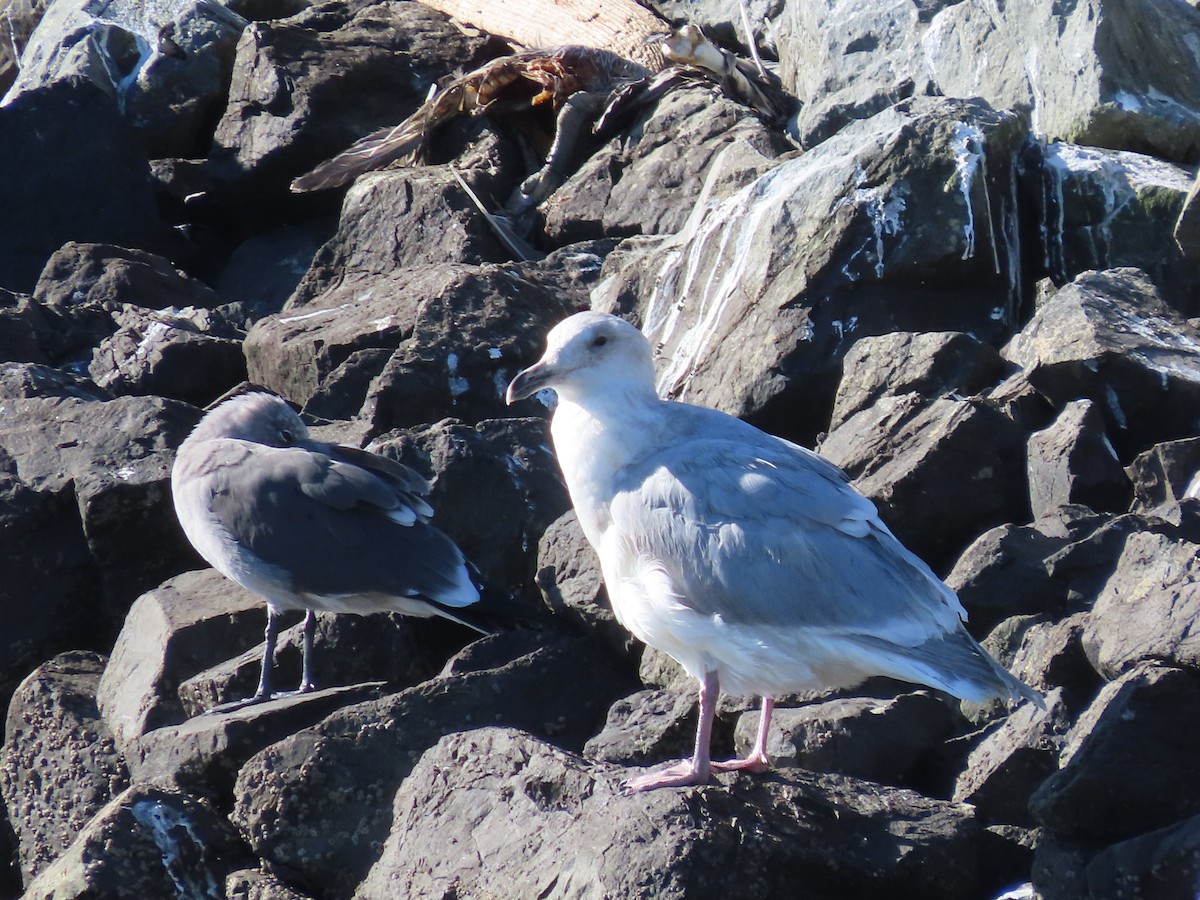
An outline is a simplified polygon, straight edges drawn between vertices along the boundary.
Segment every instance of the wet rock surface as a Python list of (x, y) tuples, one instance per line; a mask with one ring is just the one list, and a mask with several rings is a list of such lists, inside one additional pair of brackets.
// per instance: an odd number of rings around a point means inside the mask
[[(529, 213), (528, 258), (516, 259), (461, 186), (495, 213), (544, 159), (552, 116), (464, 116), (429, 133), (427, 166), (393, 165), (337, 190), (292, 195), (288, 182), (365, 134), (408, 117), (436, 82), (504, 53), (504, 43), (412, 1), (179, 3), (149, 34), (71, 3), (7, 2), (0, 60), (0, 164), (0, 594), (0, 697), (9, 708), (0, 760), (0, 897), (223, 897), (768, 896), (993, 898), (1017, 884), (1043, 900), (1191, 897), (1197, 879), (1200, 688), (1195, 555), (1200, 547), (1200, 255), (1192, 167), (1200, 157), (1200, 12), (1174, 0), (749, 2), (757, 44), (803, 105), (786, 133), (703, 81), (677, 86), (588, 139), (561, 186)], [(691, 753), (697, 688), (666, 654), (642, 648), (616, 620), (554, 461), (547, 395), (506, 407), (503, 389), (562, 317), (588, 307), (620, 312), (651, 336), (662, 396), (714, 406), (822, 452), (846, 470), (894, 531), (955, 588), (987, 648), (1047, 697), (1047, 709), (963, 704), (895, 682), (777, 699), (766, 774), (721, 775), (707, 786), (624, 796), (620, 786), (634, 771)], [(208, 404), (247, 375), (294, 402), (323, 438), (371, 448), (429, 477), (436, 517), (490, 584), (530, 610), (527, 620), (484, 638), (451, 622), (320, 615), (314, 693), (212, 712), (254, 691), (262, 653), (264, 603), (201, 565), (174, 518), (168, 481), (175, 450)], [(737, 2), (647, 4), (746, 50)], [(746, 752), (759, 721), (757, 698), (723, 697), (713, 730), (716, 756)], [(275, 672), (284, 689), (300, 680), (300, 626), (286, 621)]]

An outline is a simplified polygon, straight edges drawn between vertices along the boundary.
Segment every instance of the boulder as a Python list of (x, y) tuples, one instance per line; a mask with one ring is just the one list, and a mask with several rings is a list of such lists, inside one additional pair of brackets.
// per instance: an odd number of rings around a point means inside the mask
[(288, 189), (290, 181), (375, 130), (401, 122), (421, 104), (436, 80), (458, 69), (468, 70), (481, 63), (486, 37), (456, 28), (447, 17), (420, 4), (354, 0), (317, 4), (283, 20), (260, 23), (244, 31), (237, 44), (227, 104), (214, 133), (208, 163), (213, 190), (198, 201), (198, 211), (257, 230), (277, 226), (307, 215), (336, 212), (337, 196), (292, 195)]
[(841, 379), (835, 397), (830, 429), (835, 429), (856, 413), (866, 409), (883, 397), (917, 393), (930, 399), (950, 394), (971, 396), (999, 380), (1004, 368), (1004, 362), (995, 349), (970, 335), (959, 332), (940, 332), (920, 333), (894, 332), (855, 341), (843, 358)]
[(1200, 812), (1200, 788), (1189, 775), (1200, 747), (1200, 679), (1195, 673), (1152, 664), (1139, 665), (1106, 686), (1070, 729), (1059, 758), (1060, 769), (1040, 785), (1031, 798), (1031, 810), (1043, 828), (1069, 840), (1111, 843), (1161, 828)]
[(897, 397), (886, 397), (855, 415), (827, 435), (819, 446), (821, 454), (847, 472), (857, 489), (875, 502), (883, 519), (906, 546), (936, 566), (960, 553), (966, 540), (1004, 521), (1027, 519), (1022, 433), (1013, 422), (985, 402), (945, 397), (929, 402), (912, 393)]
[[(935, 747), (952, 734), (954, 723), (951, 708), (928, 692), (920, 691), (887, 698), (853, 697), (834, 699), (793, 709), (778, 708), (772, 717), (766, 752), (773, 766), (798, 767), (809, 771), (836, 773), (886, 784), (903, 785), (915, 766)], [(760, 720), (760, 712), (749, 712), (740, 716), (735, 733), (736, 753), (745, 756), (753, 746)]]
[(491, 668), (438, 678), (384, 698), (340, 709), (315, 727), (302, 730), (252, 757), (240, 771), (234, 790), (235, 804), (231, 818), (259, 856), (300, 875), (316, 894), (348, 895), (368, 873), (388, 835), (392, 814), (389, 801), (422, 754), (445, 734), (485, 724), (508, 725), (541, 734), (561, 746), (578, 749), (596, 729), (609, 703), (633, 689), (630, 681), (592, 639), (560, 637), (547, 639), (543, 647)]
[(1128, 508), (1132, 492), (1131, 485), (1107, 436), (1103, 416), (1091, 400), (1069, 402), (1059, 416), (1050, 426), (1029, 436), (1027, 466), (1031, 509), (1035, 519), (1050, 515), (1063, 506), (1079, 504), (1098, 511), (1121, 512)]
[(88, 379), (65, 370), (35, 363), (0, 363), (0, 398), (11, 400), (24, 398), (43, 397), (73, 398), (91, 401), (112, 399), (110, 393), (99, 388)]
[(712, 86), (696, 86), (670, 91), (632, 125), (594, 154), (542, 205), (545, 237), (553, 247), (603, 237), (623, 237), (635, 234), (670, 234), (682, 229), (697, 202), (719, 202), (772, 166), (774, 159), (790, 148), (779, 133), (769, 128), (750, 109), (723, 96)]
[(34, 289), (38, 301), (56, 309), (78, 306), (109, 308), (125, 303), (153, 310), (187, 306), (210, 310), (223, 301), (212, 288), (176, 269), (168, 259), (150, 252), (103, 243), (91, 243), (71, 241), (57, 249), (46, 262)]
[(1086, 881), (1093, 897), (1108, 896), (1117, 885), (1121, 897), (1167, 897), (1191, 898), (1200, 882), (1200, 817), (1191, 817), (1171, 826), (1112, 845), (1096, 855), (1086, 866)]
[(1151, 281), (1139, 270), (1121, 269), (1084, 273), (1053, 295), (1002, 351), (1005, 357), (1025, 370), (1032, 385), (1059, 406), (1076, 399), (1088, 398), (1103, 412), (1108, 435), (1123, 462), (1158, 442), (1195, 435), (1200, 429), (1200, 420), (1194, 411), (1200, 395), (1200, 333), (1166, 305)]
[(207, 805), (185, 795), (136, 784), (115, 797), (95, 815), (66, 851), (27, 886), (23, 897), (34, 900), (73, 900), (94, 897), (218, 897), (229, 871), (242, 868), (247, 861), (244, 848), (226, 821)]
[[(688, 757), (693, 753), (699, 700), (695, 691), (651, 689), (637, 692), (619, 700), (610, 707), (604, 727), (584, 745), (583, 753), (586, 758), (628, 766), (654, 765), (675, 759)], [(717, 759), (725, 755), (724, 746), (730, 744), (731, 736), (723, 721), (718, 719), (714, 721), (713, 752)]]
[(308, 270), (317, 251), (332, 235), (336, 224), (324, 218), (315, 222), (284, 227), (265, 233), (250, 236), (234, 248), (217, 276), (216, 288), (220, 296), (241, 313), (239, 324), (248, 329), (251, 324), (264, 316), (280, 312)]
[(130, 783), (128, 770), (96, 705), (96, 692), (105, 659), (94, 653), (77, 651), (61, 654), (40, 666), (22, 681), (9, 705), (3, 750), (0, 754), (0, 785), (8, 815), (18, 839), (21, 874), (26, 884), (64, 852), (91, 818)]
[(1135, 457), (1125, 470), (1133, 485), (1134, 497), (1132, 511), (1137, 512), (1148, 512), (1166, 503), (1180, 500), (1187, 496), (1199, 496), (1192, 491), (1200, 468), (1200, 436), (1157, 444)]
[(1153, 660), (1187, 669), (1200, 669), (1200, 636), (1193, 625), (1200, 617), (1200, 562), (1197, 558), (1200, 543), (1164, 534), (1143, 531), (1130, 534), (1124, 544), (1114, 571), (1098, 597), (1084, 629), (1083, 640), (1088, 657), (1098, 672), (1109, 679), (1115, 679), (1144, 661)]
[[(621, 775), (512, 729), (486, 728), (444, 738), (422, 757), (395, 796), (392, 830), (380, 858), (355, 894), (358, 899), (409, 896), (566, 896), (598, 894), (606, 896), (771, 896), (789, 893), (801, 882), (808, 897), (891, 896), (956, 897), (970, 895), (978, 833), (967, 808), (848, 778), (797, 773), (772, 778), (721, 776), (718, 786), (626, 796), (620, 791)], [(428, 829), (428, 810), (439, 809), (439, 829)]]
[(0, 260), (0, 287), (29, 293), (50, 256), (68, 241), (97, 241), (154, 251), (168, 246), (168, 233), (159, 218), (151, 190), (147, 160), (128, 124), (122, 120), (114, 102), (100, 90), (67, 81), (24, 93), (0, 109), (0, 170), (22, 174), (7, 180), (3, 192), (5, 208), (22, 210), (22, 216), (5, 216), (0, 223), (0, 243), (7, 249)]

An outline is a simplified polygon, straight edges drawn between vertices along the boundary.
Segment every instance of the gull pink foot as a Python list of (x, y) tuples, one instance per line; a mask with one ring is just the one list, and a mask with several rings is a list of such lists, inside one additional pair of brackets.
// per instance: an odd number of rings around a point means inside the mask
[(738, 771), (761, 772), (767, 770), (770, 765), (766, 756), (752, 753), (749, 757), (720, 761), (714, 761), (710, 764), (712, 771), (719, 772)]
[(623, 790), (626, 794), (630, 794), (665, 787), (691, 786), (705, 784), (708, 780), (708, 770), (701, 771), (694, 760), (682, 760), (665, 768), (635, 776), (624, 783)]

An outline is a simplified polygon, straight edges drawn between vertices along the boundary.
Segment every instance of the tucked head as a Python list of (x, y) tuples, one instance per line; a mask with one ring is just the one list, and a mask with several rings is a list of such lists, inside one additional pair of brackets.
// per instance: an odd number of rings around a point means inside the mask
[(234, 438), (276, 447), (292, 446), (309, 438), (307, 428), (294, 410), (281, 398), (273, 394), (258, 391), (237, 395), (222, 402), (206, 414), (192, 434), (191, 439), (206, 440), (221, 438)]
[(506, 400), (511, 404), (546, 388), (554, 388), (563, 400), (572, 400), (596, 390), (654, 396), (654, 372), (650, 345), (642, 333), (634, 326), (613, 315), (591, 311), (575, 314), (557, 325), (548, 333), (546, 350), (539, 362), (519, 373), (508, 386)]

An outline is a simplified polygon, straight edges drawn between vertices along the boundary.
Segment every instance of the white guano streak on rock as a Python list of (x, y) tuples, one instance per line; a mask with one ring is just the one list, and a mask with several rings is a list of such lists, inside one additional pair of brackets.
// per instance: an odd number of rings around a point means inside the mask
[(335, 314), (350, 307), (350, 303), (345, 303), (331, 308), (327, 308), (280, 318), (276, 321), (286, 324), (323, 316)]
[[(204, 845), (194, 832), (190, 821), (178, 811), (156, 800), (144, 799), (134, 803), (131, 808), (132, 815), (138, 823), (149, 830), (151, 836), (162, 855), (162, 862), (173, 882), (179, 897), (216, 899), (224, 896), (211, 872), (203, 863), (205, 852)], [(188, 868), (195, 868), (196, 861), (200, 861), (205, 883), (200, 885), (189, 875)], [(190, 845), (186, 848), (180, 846), (180, 840), (187, 840)]]
[(961, 259), (970, 259), (975, 255), (976, 238), (975, 215), (971, 195), (974, 182), (978, 174), (983, 180), (983, 192), (985, 200), (984, 213), (989, 230), (995, 274), (1001, 273), (997, 244), (992, 223), (992, 214), (987, 183), (986, 145), (983, 133), (977, 126), (956, 122), (952, 139), (960, 191), (966, 207), (967, 217), (964, 233), (966, 246)]
[(457, 376), (459, 360), (457, 353), (450, 352), (446, 358), (446, 363), (448, 374), (448, 387), (453, 403), (460, 396), (466, 393), (469, 389), (469, 381), (464, 377)]

